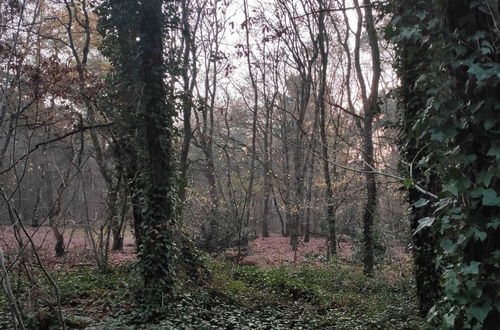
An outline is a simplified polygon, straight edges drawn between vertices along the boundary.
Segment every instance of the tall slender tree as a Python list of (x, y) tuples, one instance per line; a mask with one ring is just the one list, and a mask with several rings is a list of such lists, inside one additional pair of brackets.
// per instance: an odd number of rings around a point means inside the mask
[[(363, 137), (362, 149), (367, 193), (367, 197), (363, 219), (363, 241), (364, 251), (363, 255), (364, 273), (371, 276), (373, 274), (374, 260), (374, 242), (373, 231), (377, 200), (377, 190), (375, 174), (375, 164), (373, 138), (373, 122), (375, 117), (378, 112), (378, 100), (379, 84), (381, 73), (381, 66), (380, 53), (371, 0), (363, 0), (364, 12), (364, 16), (357, 0), (354, 0), (357, 8), (358, 16), (358, 32), (356, 36), (355, 65), (358, 78), (361, 88), (364, 113), (362, 139)], [(366, 85), (361, 67), (359, 37), (359, 24), (364, 21), (366, 28), (370, 50), (372, 75), (369, 90)]]
[(326, 18), (324, 0), (319, 0), (318, 29), (318, 45), (320, 57), (319, 82), (318, 93), (316, 102), (316, 106), (319, 110), (320, 114), (320, 123), (321, 153), (323, 160), (323, 172), (325, 187), (326, 213), (327, 221), (329, 230), (328, 241), (329, 255), (334, 255), (337, 253), (336, 249), (337, 245), (336, 240), (335, 202), (330, 171), (330, 163), (328, 149), (326, 108), (326, 101), (328, 66), (329, 48), (328, 36), (326, 28)]

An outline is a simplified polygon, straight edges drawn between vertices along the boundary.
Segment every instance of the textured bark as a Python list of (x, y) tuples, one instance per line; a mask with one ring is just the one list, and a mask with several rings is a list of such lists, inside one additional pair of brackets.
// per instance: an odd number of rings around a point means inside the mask
[(250, 44), (250, 28), (251, 22), (249, 18), (248, 8), (248, 4), (246, 0), (244, 0), (244, 11), (246, 20), (245, 29), (245, 36), (248, 53), (246, 57), (247, 59), (247, 66), (252, 88), (253, 89), (252, 120), (251, 156), (250, 173), (249, 184), (246, 193), (245, 208), (246, 212), (245, 223), (247, 226), (249, 223), (253, 201), (253, 196), (255, 173), (255, 166), (257, 142), (257, 132), (258, 110), (258, 92), (259, 94), (257, 83), (254, 75), (251, 61)]
[(367, 200), (365, 205), (365, 209), (363, 217), (363, 240), (364, 252), (363, 257), (364, 273), (369, 276), (373, 275), (374, 259), (374, 243), (373, 230), (376, 207), (376, 197), (377, 191), (375, 179), (375, 175), (373, 172), (374, 165), (372, 129), (373, 116), (367, 115), (365, 112), (365, 118), (363, 126), (363, 159), (365, 163), (365, 168), (364, 166), (367, 194)]
[(322, 10), (319, 15), (319, 30), (318, 41), (321, 65), (320, 70), (320, 75), (319, 88), (316, 105), (320, 113), (320, 125), (321, 151), (323, 163), (323, 177), (325, 185), (326, 215), (328, 227), (328, 241), (329, 255), (336, 255), (337, 251), (336, 235), (335, 202), (331, 179), (328, 149), (328, 141), (326, 131), (326, 117), (325, 104), (327, 77), (328, 59), (328, 35), (326, 34), (325, 19), (325, 15)]
[[(118, 197), (120, 186), (120, 181), (116, 182), (113, 182), (109, 189), (107, 197), (106, 223), (109, 227), (108, 228), (112, 233), (114, 238), (112, 247), (113, 251), (115, 246), (116, 241), (115, 235), (120, 232), (119, 226), (118, 215)], [(100, 253), (103, 253), (103, 261), (107, 262), (107, 252), (108, 248), (107, 247)], [(110, 245), (107, 239), (106, 242), (101, 242), (104, 244)]]
[(129, 209), (129, 203), (128, 199), (129, 189), (120, 181), (121, 185), (119, 195), (120, 216), (117, 220), (112, 228), (113, 237), (113, 241), (112, 250), (123, 250), (124, 234), (124, 230), (126, 226), (126, 216)]
[[(381, 65), (380, 54), (376, 29), (372, 11), (372, 4), (370, 0), (363, 0), (364, 12), (364, 18), (358, 0), (354, 0), (358, 17), (358, 25), (355, 37), (355, 53), (354, 64), (362, 95), (364, 113), (362, 129), (362, 149), (367, 195), (363, 220), (363, 245), (364, 249), (363, 256), (364, 273), (369, 276), (373, 276), (374, 258), (374, 244), (373, 229), (376, 209), (377, 197), (377, 190), (374, 171), (375, 171), (373, 136), (373, 121), (378, 111), (378, 90), (381, 71)], [(365, 23), (371, 55), (371, 61), (372, 77), (369, 92), (364, 78), (361, 66), (360, 51), (360, 42), (361, 30), (363, 21)]]
[[(189, 21), (189, 14), (188, 1), (181, 1), (182, 11), (182, 17), (181, 21), (182, 25), (183, 50), (182, 61), (183, 62), (182, 73), (183, 92), (182, 101), (183, 123), (184, 127), (182, 148), (180, 156), (179, 177), (179, 198), (181, 205), (185, 202), (188, 184), (187, 173), (189, 165), (189, 154), (192, 136), (191, 117), (193, 105), (193, 96), (192, 94), (197, 74), (196, 63), (194, 60), (194, 56), (196, 56), (196, 49), (193, 42), (192, 28)], [(189, 75), (189, 68), (192, 61), (192, 76)]]
[[(436, 266), (436, 250), (438, 241), (431, 228), (425, 228), (412, 236), (413, 246), (413, 254), (415, 266), (415, 279), (417, 291), (417, 295), (419, 300), (419, 308), (421, 316), (426, 316), (430, 310), (438, 301), (441, 295), (440, 280), (440, 273)], [(411, 227), (413, 233), (416, 230), (420, 219), (428, 216), (432, 216), (433, 209), (429, 207), (416, 208), (412, 206)], [(423, 196), (413, 189), (409, 193), (409, 202), (413, 204)]]
[(306, 207), (305, 222), (304, 227), (302, 231), (304, 236), (304, 242), (310, 242), (310, 235), (311, 213), (311, 206), (313, 194), (313, 181), (315, 172), (316, 150), (315, 145), (316, 143), (315, 138), (312, 143), (311, 152), (309, 171), (309, 178), (307, 186)]
[(49, 225), (52, 231), (56, 242), (54, 248), (55, 253), (56, 257), (62, 257), (66, 254), (64, 244), (64, 237), (58, 228), (60, 219), (61, 210), (61, 206), (62, 200), (60, 194), (64, 188), (64, 184), (61, 184), (57, 192), (56, 200), (54, 202), (53, 186), (53, 182), (50, 173), (47, 177), (47, 190), (49, 205), (52, 205), (52, 209), (50, 210), (48, 215)]
[(271, 206), (272, 180), (273, 164), (273, 153), (272, 149), (273, 141), (272, 137), (273, 123), (272, 115), (273, 113), (273, 106), (272, 102), (266, 102), (266, 120), (264, 136), (264, 165), (263, 169), (264, 173), (264, 200), (262, 232), (262, 237), (269, 237), (269, 218)]

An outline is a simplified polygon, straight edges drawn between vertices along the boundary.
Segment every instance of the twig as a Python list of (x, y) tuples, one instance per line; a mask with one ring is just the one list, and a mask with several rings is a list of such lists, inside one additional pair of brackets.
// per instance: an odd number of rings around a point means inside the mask
[(115, 122), (96, 124), (86, 126), (82, 126), (61, 136), (50, 139), (46, 141), (41, 142), (32, 147), (27, 153), (20, 157), (7, 168), (1, 171), (0, 170), (0, 175), (4, 174), (9, 171), (13, 168), (20, 162), (30, 155), (32, 153), (42, 146), (50, 144), (59, 141), (75, 134), (83, 132), (87, 130), (99, 128), (108, 127), (115, 125)]
[(23, 330), (26, 329), (23, 322), (17, 303), (12, 292), (8, 274), (4, 261), (4, 256), (2, 248), (0, 248), (0, 269), (3, 273), (2, 280), (1, 280), (3, 288), (10, 305), (13, 318), (14, 324), (15, 329), (19, 328)]

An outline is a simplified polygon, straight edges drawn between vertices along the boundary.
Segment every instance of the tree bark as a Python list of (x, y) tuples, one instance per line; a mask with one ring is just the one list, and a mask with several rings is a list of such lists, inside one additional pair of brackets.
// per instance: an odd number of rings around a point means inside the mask
[(318, 45), (320, 56), (319, 90), (316, 102), (316, 106), (319, 110), (320, 114), (320, 126), (321, 148), (323, 163), (323, 171), (325, 187), (326, 213), (328, 228), (328, 241), (329, 255), (332, 256), (337, 254), (336, 232), (335, 205), (334, 196), (330, 172), (330, 167), (328, 151), (328, 142), (326, 130), (326, 114), (325, 105), (328, 63), (328, 36), (326, 32), (325, 21), (325, 14), (323, 10), (322, 1), (320, 1), (321, 5), (318, 21), (319, 32), (318, 39)]
[[(374, 240), (373, 233), (377, 199), (377, 190), (375, 178), (375, 165), (373, 139), (373, 121), (378, 111), (378, 90), (381, 71), (381, 67), (380, 54), (376, 29), (372, 11), (372, 4), (370, 0), (363, 0), (364, 12), (364, 19), (358, 0), (354, 0), (358, 17), (358, 28), (356, 33), (355, 58), (355, 66), (362, 93), (363, 105), (364, 111), (362, 137), (363, 140), (362, 149), (367, 195), (363, 219), (363, 256), (364, 272), (366, 276), (373, 276), (374, 258)], [(360, 52), (360, 35), (363, 19), (365, 23), (371, 55), (371, 62), (372, 76), (370, 90), (368, 94), (361, 67)]]

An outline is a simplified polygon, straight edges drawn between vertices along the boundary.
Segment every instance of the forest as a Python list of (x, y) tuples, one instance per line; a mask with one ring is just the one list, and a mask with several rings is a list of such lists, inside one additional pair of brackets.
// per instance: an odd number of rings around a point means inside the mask
[(500, 320), (500, 114), (500, 12), (499, 0), (0, 0), (0, 329), (499, 329)]

